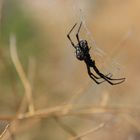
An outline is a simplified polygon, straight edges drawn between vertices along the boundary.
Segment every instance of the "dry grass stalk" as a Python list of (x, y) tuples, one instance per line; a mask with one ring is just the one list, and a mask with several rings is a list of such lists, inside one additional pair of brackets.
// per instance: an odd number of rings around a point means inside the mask
[[(14, 119), (15, 121), (17, 120), (35, 118), (39, 118), (39, 119), (43, 118), (56, 117), (57, 119), (58, 124), (66, 131), (74, 137), (70, 140), (79, 140), (87, 135), (96, 131), (103, 127), (104, 127), (104, 123), (101, 124), (95, 128), (89, 130), (79, 135), (78, 135), (72, 130), (70, 128), (63, 124), (63, 122), (59, 121), (59, 118), (65, 116), (77, 116), (81, 117), (87, 115), (91, 115), (99, 113), (103, 113), (107, 112), (114, 113), (126, 113), (130, 112), (130, 109), (129, 108), (125, 109), (121, 107), (107, 107), (108, 100), (109, 98), (108, 93), (104, 95), (101, 101), (100, 106), (90, 107), (85, 107), (82, 109), (75, 111), (73, 111), (73, 109), (76, 105), (74, 103), (84, 92), (86, 88), (82, 88), (78, 91), (74, 95), (65, 105), (62, 105), (46, 109), (38, 110), (35, 111), (34, 108), (32, 94), (32, 90), (31, 85), (24, 71), (17, 54), (16, 45), (16, 39), (14, 35), (11, 35), (10, 38), (10, 51), (12, 60), (14, 65), (21, 80), (24, 87), (25, 91), (26, 98), (23, 97), (22, 103), (20, 107), (18, 117), (17, 115), (13, 116), (6, 116), (2, 118), (2, 116), (0, 116), (0, 119), (5, 119), (13, 121)], [(139, 130), (140, 130), (140, 129), (135, 121), (127, 115), (125, 117), (128, 121), (129, 122)], [(24, 108), (26, 104), (26, 100), (27, 98), (29, 112), (25, 113), (23, 113)], [(3, 135), (8, 128), (8, 126), (3, 133)], [(29, 73), (30, 72), (33, 70), (29, 69)], [(33, 76), (31, 78), (32, 80), (30, 81), (33, 81)]]
[(66, 108), (62, 110), (64, 111), (64, 113), (70, 112), (68, 111), (71, 110), (73, 108), (74, 104), (74, 102), (75, 102), (81, 97), (79, 96), (83, 96), (81, 95), (85, 93), (85, 92), (89, 87), (89, 83), (88, 83), (83, 87), (79, 88), (74, 94), (73, 92), (73, 96), (64, 104), (66, 104)]
[(129, 124), (130, 124), (134, 127), (140, 132), (140, 127), (139, 123), (130, 116), (131, 115), (125, 114), (120, 114), (121, 117), (125, 119), (125, 120), (129, 122)]
[(104, 127), (106, 125), (103, 123), (98, 126), (85, 132), (84, 132), (81, 134), (75, 137), (70, 139), (71, 140), (77, 140), (86, 136), (90, 134), (91, 133), (95, 132)]
[[(58, 117), (71, 116), (77, 116), (81, 117), (87, 115), (85, 116), (92, 115), (101, 113), (110, 113), (114, 114), (119, 113), (119, 114), (126, 113), (124, 114), (130, 113), (132, 109), (133, 109), (135, 108), (127, 108), (121, 107), (123, 106), (117, 107), (108, 107), (96, 106), (92, 107), (94, 106), (85, 107), (75, 111), (72, 109), (66, 112), (64, 110), (68, 107), (69, 109), (69, 105), (62, 105), (58, 106), (44, 109), (37, 110), (33, 113), (35, 114), (30, 114), (29, 112), (25, 113), (21, 113), (20, 115), (16, 117), (16, 115), (10, 116), (0, 116), (0, 120), (7, 120), (11, 121), (15, 119), (16, 118), (18, 120), (34, 118), (47, 118), (45, 119), (56, 116)], [(135, 109), (136, 111), (136, 112), (140, 113), (138, 112), (139, 108)], [(75, 104), (74, 106), (76, 106)]]
[(0, 139), (4, 136), (8, 129), (10, 125), (11, 124), (7, 124), (4, 130), (0, 135)]
[[(76, 137), (78, 134), (71, 128), (67, 125), (61, 121), (59, 117), (54, 117), (55, 120), (61, 128), (70, 134), (71, 136)], [(81, 140), (81, 138), (77, 139), (80, 140)]]
[(107, 106), (109, 99), (109, 93), (106, 91), (104, 91), (102, 97), (101, 98), (100, 105), (103, 107)]
[(14, 65), (21, 80), (25, 90), (26, 97), (28, 102), (29, 107), (29, 111), (32, 115), (34, 112), (34, 108), (32, 96), (32, 89), (30, 84), (28, 80), (21, 64), (18, 57), (16, 47), (16, 37), (12, 34), (11, 33), (10, 40), (10, 52), (12, 60)]
[[(29, 58), (28, 72), (28, 79), (30, 80), (30, 84), (33, 89), (33, 85), (35, 73), (36, 66), (35, 59), (32, 57)], [(27, 102), (26, 94), (25, 94), (22, 99), (20, 106), (18, 110), (18, 114), (21, 114), (25, 112), (27, 106), (26, 102)]]

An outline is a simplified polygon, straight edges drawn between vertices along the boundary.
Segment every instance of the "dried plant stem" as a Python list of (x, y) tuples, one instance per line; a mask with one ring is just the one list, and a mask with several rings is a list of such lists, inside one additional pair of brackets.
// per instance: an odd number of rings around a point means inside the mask
[[(35, 75), (35, 71), (36, 67), (35, 59), (32, 57), (29, 58), (28, 72), (28, 79), (30, 80), (30, 84), (33, 88), (33, 83)], [(26, 94), (25, 94), (22, 99), (20, 106), (18, 110), (18, 114), (24, 113), (26, 109), (27, 105), (26, 103), (27, 97), (26, 99)]]
[(0, 135), (0, 139), (4, 136), (8, 129), (10, 125), (11, 124), (7, 124), (7, 125), (4, 130)]
[(32, 89), (30, 84), (28, 80), (21, 64), (18, 57), (16, 47), (16, 37), (12, 34), (11, 33), (10, 40), (10, 52), (12, 60), (14, 65), (21, 80), (24, 87), (27, 100), (29, 109), (29, 111), (32, 115), (34, 112), (34, 107), (32, 97)]
[[(60, 118), (55, 116), (54, 118), (55, 120), (61, 128), (70, 134), (71, 136), (76, 137), (77, 135), (77, 133), (71, 128), (67, 125), (63, 123), (60, 119)], [(81, 138), (77, 139), (80, 140), (81, 140)]]
[(103, 123), (98, 126), (85, 132), (84, 132), (81, 134), (75, 137), (70, 139), (71, 140), (77, 140), (88, 135), (89, 134), (97, 131), (103, 127), (104, 127), (105, 124)]
[(131, 115), (125, 114), (120, 114), (120, 116), (126, 120), (134, 127), (140, 132), (140, 127), (139, 123), (130, 116)]
[(101, 99), (100, 104), (99, 102), (100, 106), (104, 107), (107, 106), (109, 99), (109, 93), (106, 91), (104, 91), (102, 96)]
[(74, 93), (73, 94), (71, 98), (65, 103), (67, 106), (63, 111), (65, 112), (63, 113), (66, 113), (73, 108), (74, 104), (74, 102), (76, 102), (79, 97), (85, 92), (83, 91), (86, 91), (89, 86), (88, 87), (89, 84), (85, 86), (80, 88)]
[[(79, 117), (85, 116), (103, 113), (111, 113), (115, 114), (118, 113), (120, 114), (125, 113), (127, 113), (125, 114), (130, 113), (133, 108), (114, 107), (102, 107), (98, 106), (92, 107), (94, 106), (89, 107), (85, 107), (75, 111), (71, 109), (70, 110), (66, 112), (64, 110), (68, 107), (69, 109), (69, 105), (62, 105), (58, 106), (50, 108), (38, 110), (35, 111), (34, 114), (26, 113), (22, 113), (19, 115), (18, 115), (16, 119), (18, 120), (34, 118), (47, 118), (56, 116), (60, 117), (67, 116), (81, 116)], [(7, 120), (11, 121), (15, 119), (15, 116), (0, 116), (0, 120)], [(139, 108), (138, 108), (137, 107), (136, 112), (140, 113), (138, 112)]]

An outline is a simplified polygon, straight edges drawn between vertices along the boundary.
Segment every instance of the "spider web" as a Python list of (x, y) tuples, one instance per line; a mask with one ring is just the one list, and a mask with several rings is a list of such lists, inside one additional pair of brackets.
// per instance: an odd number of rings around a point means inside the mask
[(76, 17), (80, 20), (80, 23), (82, 20), (84, 31), (85, 29), (86, 34), (89, 39), (89, 42), (92, 44), (95, 54), (101, 57), (105, 56), (106, 54), (106, 52), (102, 50), (98, 45), (97, 47), (96, 41), (95, 41), (93, 36), (89, 30), (87, 25), (86, 22), (86, 17), (85, 19), (86, 15), (85, 17), (83, 10), (84, 12), (83, 8), (84, 10), (84, 5), (77, 0), (74, 0), (74, 4), (75, 3), (73, 7), (73, 9), (75, 12), (73, 13), (76, 13)]
[[(84, 11), (85, 7), (83, 3), (81, 2), (83, 1), (74, 0), (73, 10), (76, 11), (73, 13), (76, 13), (76, 19), (77, 17), (80, 21), (81, 22), (82, 20), (83, 26), (83, 27), (89, 40), (90, 45), (91, 43), (92, 48), (94, 51), (95, 55), (96, 55), (101, 58), (102, 61), (104, 57), (107, 57), (112, 60), (110, 64), (109, 64), (115, 73), (116, 72), (117, 72), (121, 70), (122, 69), (123, 69), (122, 65), (118, 62), (120, 61), (116, 59), (118, 59), (116, 54), (115, 57), (111, 58), (112, 57), (108, 55), (104, 50), (99, 47), (94, 39), (94, 38), (93, 34), (89, 31), (86, 21), (87, 21), (86, 18)], [(128, 39), (129, 38), (131, 37), (132, 33), (132, 29), (130, 29), (126, 31), (121, 39), (116, 45), (116, 47), (119, 47), (124, 45)]]

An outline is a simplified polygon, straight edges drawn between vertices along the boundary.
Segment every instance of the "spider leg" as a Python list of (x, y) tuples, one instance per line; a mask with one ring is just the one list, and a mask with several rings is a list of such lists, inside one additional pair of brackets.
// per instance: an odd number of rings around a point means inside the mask
[(76, 37), (78, 41), (78, 44), (80, 42), (79, 35), (80, 30), (82, 25), (82, 22), (81, 22), (77, 33), (76, 36)]
[[(99, 77), (93, 74), (90, 70), (90, 66), (86, 63), (87, 69), (90, 74), (96, 79), (102, 79), (102, 77)], [(109, 74), (105, 75), (106, 77), (111, 78), (113, 75), (111, 73), (107, 73)]]
[[(116, 85), (121, 83), (125, 81), (125, 78), (114, 79), (107, 76), (106, 76), (99, 71), (95, 64), (92, 66), (95, 71), (99, 76), (105, 80), (110, 84), (112, 85)], [(113, 80), (117, 80), (120, 81), (115, 83), (111, 82)]]
[[(121, 83), (125, 81), (125, 78), (115, 79), (110, 78), (101, 73), (98, 74), (109, 83), (112, 85), (116, 85)], [(117, 80), (120, 81), (115, 83), (111, 82), (113, 80)]]
[[(97, 79), (102, 79), (102, 78), (97, 76), (92, 73), (91, 74)], [(112, 76), (111, 72), (110, 74), (109, 72), (106, 76), (105, 74), (106, 77), (111, 78)]]
[(90, 66), (89, 68), (88, 64), (86, 64), (87, 68), (88, 74), (92, 80), (93, 80), (98, 84), (100, 84), (106, 81), (104, 80), (100, 82), (99, 82), (95, 79), (100, 79), (100, 78), (96, 76), (90, 71)]
[(111, 78), (113, 75), (110, 73), (109, 72), (108, 74), (104, 76)]
[(107, 79), (112, 80), (125, 80), (125, 78), (120, 78), (116, 79), (118, 78), (113, 78), (106, 76)]
[(74, 25), (67, 35), (67, 37), (71, 43), (74, 48), (75, 48), (75, 46), (71, 38), (70, 39), (70, 34), (73, 30), (77, 24), (76, 22)]

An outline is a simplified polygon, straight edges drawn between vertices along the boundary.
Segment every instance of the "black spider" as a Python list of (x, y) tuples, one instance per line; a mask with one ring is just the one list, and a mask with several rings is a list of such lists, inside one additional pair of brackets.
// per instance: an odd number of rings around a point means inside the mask
[[(76, 50), (76, 56), (78, 60), (83, 61), (85, 62), (87, 67), (87, 71), (90, 77), (91, 78), (98, 84), (100, 84), (104, 82), (105, 81), (107, 81), (109, 84), (114, 85), (119, 84), (125, 81), (125, 78), (121, 78), (117, 79), (111, 78), (112, 76), (112, 74), (108, 73), (110, 74), (105, 75), (101, 73), (98, 69), (95, 64), (95, 61), (91, 59), (91, 57), (89, 53), (90, 47), (89, 49), (88, 42), (85, 40), (80, 40), (79, 38), (79, 34), (82, 24), (82, 22), (81, 22), (77, 32), (76, 36), (78, 43), (75, 45), (71, 39), (70, 36), (70, 34), (73, 30), (77, 24), (77, 23), (74, 25), (67, 35), (68, 38), (72, 45)], [(98, 77), (92, 73), (90, 69), (92, 67), (96, 73), (99, 77)], [(98, 81), (98, 79), (105, 79), (102, 81)], [(112, 82), (113, 81), (115, 82)]]

